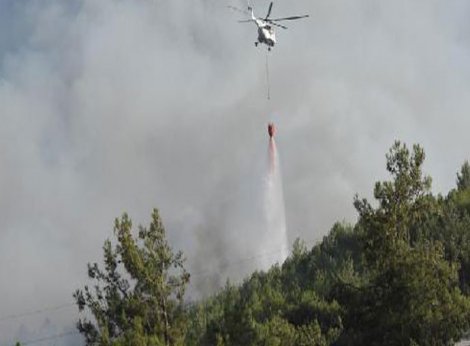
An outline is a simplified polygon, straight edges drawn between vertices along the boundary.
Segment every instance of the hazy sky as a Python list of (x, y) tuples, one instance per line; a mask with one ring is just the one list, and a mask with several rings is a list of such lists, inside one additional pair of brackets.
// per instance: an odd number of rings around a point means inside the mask
[[(278, 147), (281, 160), (289, 238), (320, 239), (336, 220), (356, 220), (351, 201), (355, 193), (369, 197), (375, 180), (385, 178), (385, 154), (395, 139), (422, 144), (427, 154), (426, 170), (433, 178), (434, 192), (445, 192), (454, 186), (456, 171), (470, 155), (470, 21), (470, 2), (463, 0), (405, 0), (383, 1), (372, 0), (276, 1), (272, 16), (311, 14), (309, 19), (288, 23), (289, 30), (278, 29), (278, 44), (269, 56), (272, 101), (266, 101), (265, 48), (255, 48), (256, 30), (253, 24), (238, 24), (241, 15), (227, 9), (227, 5), (245, 6), (242, 0), (75, 0), (4, 0), (0, 2), (0, 336), (5, 337), (22, 324), (29, 325), (32, 318), (1, 321), (1, 317), (71, 302), (71, 293), (86, 281), (86, 262), (100, 260), (102, 242), (112, 235), (113, 219), (127, 210), (136, 224), (148, 224), (152, 207), (159, 207), (173, 246), (186, 252), (189, 269), (194, 273), (218, 271), (222, 276), (195, 277), (194, 292), (201, 294), (223, 281), (226, 273), (240, 274), (254, 268), (253, 261), (222, 270), (224, 263), (236, 262), (264, 251), (261, 243), (256, 245), (257, 215), (256, 207), (267, 150), (266, 122), (273, 119), (278, 127)], [(74, 308), (34, 316), (37, 320), (48, 316), (54, 325), (75, 318)], [(269, 2), (258, 0), (253, 2), (260, 15), (264, 15)]]

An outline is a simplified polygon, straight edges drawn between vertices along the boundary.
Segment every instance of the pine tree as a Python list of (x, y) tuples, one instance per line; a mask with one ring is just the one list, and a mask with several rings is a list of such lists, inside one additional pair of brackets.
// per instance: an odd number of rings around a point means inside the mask
[(183, 308), (183, 297), (190, 278), (184, 267), (184, 258), (181, 252), (174, 254), (166, 239), (165, 230), (157, 210), (152, 212), (152, 220), (148, 229), (140, 226), (137, 238), (132, 235), (132, 222), (126, 213), (115, 221), (114, 232), (118, 243), (113, 247), (110, 240), (105, 241), (103, 248), (104, 254), (104, 270), (99, 267), (97, 263), (88, 266), (88, 277), (96, 282), (93, 289), (87, 286), (76, 291), (74, 295), (80, 312), (87, 308), (94, 317), (94, 321), (85, 319), (78, 322), (78, 329), (85, 337), (87, 345), (179, 345), (183, 343), (185, 328)]
[(374, 208), (367, 200), (356, 199), (355, 204), (360, 216), (357, 227), (362, 230), (363, 241), (369, 280), (365, 285), (358, 287), (343, 286), (335, 295), (345, 308), (345, 331), (340, 340), (340, 344), (351, 345), (409, 345), (416, 343), (423, 345), (446, 344), (458, 340), (468, 327), (470, 318), (469, 312), (470, 302), (459, 290), (457, 276), (457, 264), (446, 261), (441, 243), (416, 236), (416, 230), (422, 228), (436, 204), (430, 193), (431, 179), (422, 173), (422, 166), (425, 156), (421, 147), (415, 145), (411, 153), (404, 144), (396, 142), (387, 156), (387, 170), (392, 174), (392, 180), (375, 184), (374, 195), (378, 202), (378, 207)]
[(457, 175), (457, 186), (459, 191), (462, 191), (467, 189), (470, 188), (470, 165), (468, 161), (465, 161), (461, 168), (460, 175), (458, 172)]

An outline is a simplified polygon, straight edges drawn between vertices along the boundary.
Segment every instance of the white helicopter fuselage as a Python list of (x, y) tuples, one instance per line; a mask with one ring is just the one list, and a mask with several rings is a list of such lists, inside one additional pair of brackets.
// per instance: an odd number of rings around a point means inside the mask
[(264, 21), (259, 19), (254, 20), (258, 28), (258, 41), (259, 43), (263, 43), (269, 46), (269, 47), (273, 47), (275, 45), (276, 41), (276, 37), (275, 32), (271, 25), (268, 23)]

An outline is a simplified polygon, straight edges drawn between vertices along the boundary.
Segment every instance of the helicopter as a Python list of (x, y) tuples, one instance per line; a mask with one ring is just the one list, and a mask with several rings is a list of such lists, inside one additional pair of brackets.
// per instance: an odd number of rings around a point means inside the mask
[(291, 20), (296, 20), (304, 18), (309, 17), (309, 15), (294, 16), (289, 17), (277, 18), (271, 19), (270, 16), (272, 11), (273, 3), (272, 1), (269, 6), (267, 14), (264, 18), (260, 17), (256, 17), (254, 14), (253, 8), (248, 2), (248, 11), (245, 11), (233, 6), (227, 6), (231, 9), (248, 15), (251, 15), (251, 19), (237, 21), (240, 23), (246, 23), (253, 22), (257, 25), (258, 29), (258, 38), (255, 44), (256, 48), (260, 44), (264, 44), (268, 46), (269, 52), (276, 43), (276, 37), (274, 27), (278, 27), (284, 29), (289, 29), (284, 25), (280, 24), (277, 22)]

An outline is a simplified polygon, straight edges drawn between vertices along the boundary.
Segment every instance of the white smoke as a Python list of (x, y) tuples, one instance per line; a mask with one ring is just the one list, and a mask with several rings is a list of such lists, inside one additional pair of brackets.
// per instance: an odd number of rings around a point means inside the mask
[[(239, 0), (122, 0), (32, 1), (0, 0), (0, 274), (5, 284), (0, 287), (2, 317), (68, 303), (74, 290), (84, 284), (87, 261), (101, 261), (101, 245), (112, 233), (112, 219), (127, 210), (136, 224), (148, 222), (151, 207), (160, 208), (172, 246), (185, 252), (193, 281), (203, 295), (224, 284), (225, 278), (249, 273), (258, 261), (250, 258), (274, 251), (259, 242), (275, 234), (263, 234), (263, 187), (265, 147), (266, 81), (264, 52), (253, 45), (257, 33), (254, 26), (235, 23), (240, 17), (225, 8), (228, 3), (240, 6), (246, 2)], [(356, 192), (365, 196), (384, 172), (384, 154), (395, 139), (421, 143), (427, 151), (427, 170), (433, 177), (436, 190), (445, 192), (455, 185), (455, 173), (468, 154), (469, 145), (470, 32), (467, 25), (470, 2), (461, 0), (439, 1), (298, 1), (275, 1), (273, 16), (311, 14), (311, 19), (289, 23), (289, 30), (277, 30), (278, 43), (270, 56), (271, 106), (279, 112), (276, 122), (283, 131), (277, 143), (282, 151), (284, 192), (290, 242), (298, 236), (307, 240), (323, 235), (336, 219), (353, 220), (356, 215), (350, 201)], [(68, 309), (0, 323), (0, 343), (5, 344), (10, 331), (17, 330), (22, 323), (33, 329), (31, 320), (49, 317), (52, 323), (69, 324), (76, 320), (76, 309)], [(269, 0), (256, 0), (253, 4), (260, 15), (269, 5)], [(202, 272), (220, 276), (196, 276)]]

